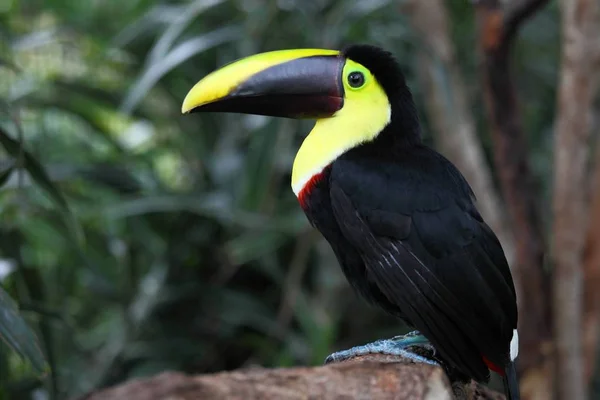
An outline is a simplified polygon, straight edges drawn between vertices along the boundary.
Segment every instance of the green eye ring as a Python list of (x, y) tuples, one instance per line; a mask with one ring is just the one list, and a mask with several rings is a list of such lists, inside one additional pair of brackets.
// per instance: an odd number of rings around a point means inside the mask
[(360, 71), (353, 71), (348, 74), (347, 79), (348, 84), (351, 88), (356, 89), (360, 88), (365, 85), (366, 80), (365, 75)]

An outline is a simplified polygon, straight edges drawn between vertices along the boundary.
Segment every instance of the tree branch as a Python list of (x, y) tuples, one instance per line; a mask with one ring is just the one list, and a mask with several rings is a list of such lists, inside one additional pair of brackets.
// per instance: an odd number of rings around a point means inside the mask
[(341, 363), (309, 368), (271, 369), (255, 368), (214, 374), (191, 376), (173, 372), (163, 373), (155, 377), (134, 380), (117, 386), (86, 395), (79, 400), (115, 400), (119, 399), (138, 400), (171, 399), (185, 400), (200, 399), (255, 400), (262, 399), (355, 399), (359, 398), (409, 400), (451, 400), (456, 393), (456, 399), (477, 400), (503, 400), (504, 396), (475, 383), (464, 386), (455, 386), (454, 392), (441, 368), (423, 364), (415, 364), (397, 357), (381, 355), (367, 355)]
[[(503, 2), (499, 0), (472, 0), (472, 3), (476, 6), (479, 11), (484, 11), (486, 15), (486, 21), (484, 35), (482, 36), (485, 49), (503, 53), (508, 53), (513, 40), (522, 24), (550, 1), (548, 0), (515, 0)], [(507, 3), (504, 7), (502, 3)]]
[(505, 42), (510, 42), (516, 34), (522, 23), (523, 23), (532, 16), (540, 9), (548, 3), (548, 0), (512, 0), (507, 3), (504, 19), (504, 28)]

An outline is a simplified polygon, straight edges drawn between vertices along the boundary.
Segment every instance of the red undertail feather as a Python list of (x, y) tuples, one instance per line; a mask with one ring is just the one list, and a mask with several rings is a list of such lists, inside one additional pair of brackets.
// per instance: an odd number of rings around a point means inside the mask
[(490, 361), (484, 356), (483, 359), (484, 363), (488, 366), (489, 369), (495, 372), (501, 376), (503, 376), (506, 374), (505, 373), (504, 369), (494, 364)]

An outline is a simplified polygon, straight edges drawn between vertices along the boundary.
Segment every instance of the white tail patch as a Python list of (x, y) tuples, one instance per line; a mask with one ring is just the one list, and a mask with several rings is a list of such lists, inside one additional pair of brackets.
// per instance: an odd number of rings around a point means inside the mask
[(517, 358), (519, 350), (519, 342), (518, 333), (516, 329), (514, 329), (513, 332), (513, 336), (510, 343), (510, 357), (511, 361), (513, 361)]

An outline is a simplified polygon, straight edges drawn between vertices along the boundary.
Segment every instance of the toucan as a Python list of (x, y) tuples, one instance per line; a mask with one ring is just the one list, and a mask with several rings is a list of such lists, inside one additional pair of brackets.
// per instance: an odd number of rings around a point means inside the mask
[(449, 160), (422, 142), (417, 109), (398, 62), (391, 53), (375, 46), (362, 44), (348, 46), (342, 50), (302, 49), (272, 51), (243, 58), (211, 73), (194, 85), (183, 101), (182, 112), (228, 112), (316, 120), (314, 127), (302, 142), (293, 164), (290, 184), (309, 221), (327, 239), (351, 287), (369, 302), (416, 328), (416, 332), (334, 353), (326, 361), (335, 361), (359, 354), (376, 352), (401, 355), (424, 363), (432, 360), (407, 351), (409, 345), (429, 343), (445, 364), (471, 379), (487, 383), (491, 370), (502, 376), (508, 400), (520, 399), (514, 361), (518, 352), (516, 293), (510, 270), (500, 242), (477, 210), (475, 196), (465, 178)]

